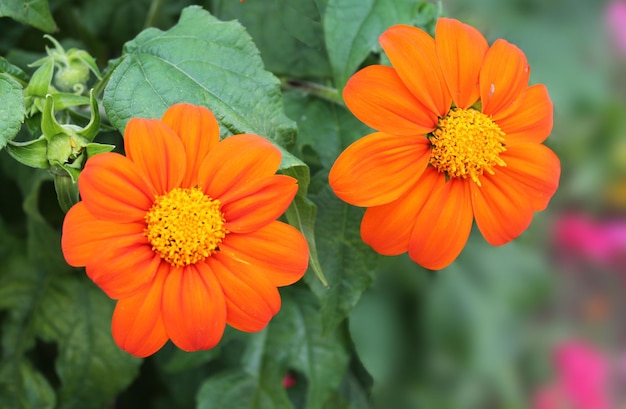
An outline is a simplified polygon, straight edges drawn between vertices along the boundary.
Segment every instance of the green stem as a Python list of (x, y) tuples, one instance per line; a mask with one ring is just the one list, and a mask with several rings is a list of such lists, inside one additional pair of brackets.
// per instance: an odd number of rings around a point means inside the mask
[(152, 0), (146, 18), (143, 28), (154, 27), (160, 10), (163, 4), (164, 0)]
[(316, 83), (289, 78), (281, 78), (281, 88), (285, 90), (298, 90), (336, 104), (341, 106), (345, 106), (341, 95), (337, 89)]

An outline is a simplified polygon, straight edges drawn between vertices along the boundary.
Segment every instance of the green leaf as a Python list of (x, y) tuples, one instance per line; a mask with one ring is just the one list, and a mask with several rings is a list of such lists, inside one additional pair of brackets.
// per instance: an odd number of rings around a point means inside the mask
[(6, 146), (7, 142), (13, 139), (19, 131), (24, 120), (25, 112), (23, 93), (23, 89), (21, 85), (9, 75), (4, 73), (0, 73), (0, 97), (2, 101), (0, 105), (0, 122), (2, 125), (0, 128), (0, 149)]
[(53, 409), (56, 404), (56, 396), (54, 390), (42, 374), (34, 369), (28, 361), (20, 361), (15, 368), (9, 363), (0, 364), (0, 407), (4, 408), (25, 409)]
[[(310, 292), (291, 287), (282, 290), (283, 300), (281, 310), (268, 326), (267, 333), (263, 339), (264, 343), (260, 344), (264, 349), (250, 355), (262, 358), (261, 369), (275, 361), (279, 363), (279, 367), (292, 369), (301, 373), (307, 378), (308, 384), (305, 408), (310, 409), (318, 409), (322, 407), (332, 393), (339, 385), (347, 368), (349, 356), (346, 345), (347, 341), (337, 332), (327, 335), (323, 334), (323, 325), (318, 302)], [(249, 368), (255, 370), (254, 359), (249, 359)]]
[(328, 287), (328, 282), (320, 264), (314, 232), (317, 209), (316, 205), (302, 194), (298, 193), (285, 213), (288, 221), (292, 225), (298, 228), (302, 233), (306, 239), (309, 247), (309, 266), (315, 274), (323, 286)]
[(260, 51), (264, 62), (267, 69), (277, 74), (301, 78), (322, 77), (328, 77), (332, 76), (323, 38), (323, 29), (321, 23), (323, 8), (322, 1), (306, 0), (275, 0), (251, 1), (244, 4), (230, 0), (215, 0), (211, 2), (214, 15), (225, 21), (237, 19), (246, 27)]
[(282, 159), (280, 169), (284, 174), (294, 177), (298, 180), (299, 188), (298, 194), (287, 210), (285, 214), (289, 223), (299, 229), (306, 239), (309, 247), (309, 265), (323, 285), (327, 285), (326, 279), (321, 268), (318, 257), (315, 240), (314, 227), (316, 212), (316, 205), (306, 198), (310, 177), (309, 169), (307, 165), (299, 159), (279, 146), (282, 154)]
[(400, 359), (402, 360), (400, 340), (404, 334), (400, 330), (401, 324), (392, 305), (393, 301), (377, 292), (369, 291), (363, 294), (355, 308), (349, 314), (349, 329), (359, 359), (374, 381), (374, 387), (389, 380)]
[(324, 32), (336, 88), (342, 90), (348, 79), (371, 52), (378, 49), (377, 40), (381, 33), (393, 24), (409, 24), (416, 18), (421, 1), (416, 0), (329, 0), (323, 20)]
[(269, 388), (264, 385), (267, 381), (258, 377), (255, 377), (242, 371), (232, 371), (223, 373), (210, 377), (201, 387), (197, 396), (197, 409), (222, 409), (226, 408), (239, 409), (293, 409), (284, 390), (273, 388)]
[(284, 302), (281, 312), (272, 323), (269, 342), (283, 350), (287, 349), (290, 353), (289, 366), (305, 375), (308, 380), (308, 385), (306, 401), (306, 409), (313, 409), (322, 408), (329, 396), (339, 385), (347, 368), (349, 358), (345, 339), (337, 332), (327, 335), (323, 334), (323, 317), (320, 313), (318, 303), (312, 294), (292, 287), (289, 291), (285, 291)]
[(379, 257), (361, 240), (359, 227), (363, 214), (363, 210), (344, 203), (335, 196), (329, 186), (319, 193), (311, 196), (312, 201), (318, 206), (318, 212), (315, 228), (321, 266), (328, 281), (328, 289), (308, 275), (305, 275), (305, 280), (320, 300), (325, 334), (336, 328), (357, 303), (362, 293), (371, 285)]
[(266, 137), (287, 148), (292, 144), (295, 137), (295, 124), (283, 114), (279, 80), (263, 69), (263, 64), (258, 51), (243, 27), (237, 21), (221, 22), (196, 5), (184, 9), (177, 25), (165, 32), (155, 29), (146, 29), (132, 41), (126, 44), (121, 62), (115, 69), (105, 90), (103, 103), (112, 124), (121, 130), (132, 117), (159, 118), (170, 105), (180, 102), (187, 102), (207, 106), (231, 134), (252, 133)]
[(36, 168), (47, 169), (49, 165), (47, 157), (47, 145), (48, 143), (45, 137), (42, 136), (38, 139), (26, 142), (21, 142), (9, 141), (6, 147), (7, 152), (16, 160), (24, 165)]
[(12, 77), (17, 81), (22, 83), (24, 86), (28, 83), (29, 77), (22, 69), (15, 65), (11, 63), (5, 58), (0, 56), (0, 72), (6, 73)]
[(48, 0), (0, 0), (0, 17), (9, 17), (19, 22), (30, 25), (48, 33), (55, 31), (57, 28), (49, 8)]
[(296, 149), (300, 157), (315, 157), (316, 164), (310, 163), (312, 168), (316, 172), (310, 190), (310, 198), (317, 207), (315, 233), (320, 264), (328, 283), (328, 289), (308, 274), (304, 278), (320, 299), (324, 330), (330, 332), (341, 322), (356, 304), (362, 292), (371, 284), (378, 257), (361, 241), (359, 227), (363, 211), (342, 202), (333, 194), (327, 184), (327, 174), (340, 152), (357, 139), (371, 132), (371, 129), (362, 124), (344, 108), (332, 103), (295, 92), (287, 92), (284, 97), (284, 102), (288, 115), (297, 121), (300, 131), (298, 137)]

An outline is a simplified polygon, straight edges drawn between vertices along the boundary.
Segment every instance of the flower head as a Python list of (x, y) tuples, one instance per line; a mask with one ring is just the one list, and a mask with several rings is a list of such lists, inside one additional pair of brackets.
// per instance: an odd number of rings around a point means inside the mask
[(521, 234), (529, 225), (535, 211), (543, 210), (556, 190), (560, 174), (560, 163), (555, 154), (542, 144), (551, 132), (553, 121), (553, 107), (545, 85), (528, 85), (530, 71), (525, 55), (515, 46), (499, 38), (490, 47), (484, 37), (473, 28), (453, 19), (442, 18), (437, 21), (435, 39), (418, 28), (404, 25), (392, 26), (380, 36), (380, 42), (393, 66), (371, 65), (358, 72), (348, 81), (343, 93), (345, 103), (356, 117), (378, 131), (355, 142), (340, 155), (330, 171), (329, 180), (332, 188), (341, 199), (351, 204), (367, 208), (361, 226), (362, 239), (380, 254), (395, 255), (407, 252), (414, 261), (430, 269), (442, 269), (456, 258), (466, 243), (474, 219), (485, 239), (494, 246), (504, 244)]
[(191, 351), (213, 348), (221, 338), (226, 324), (243, 331), (260, 331), (278, 311), (281, 303), (277, 287), (291, 284), (300, 279), (307, 268), (308, 250), (306, 241), (297, 229), (276, 220), (288, 207), (297, 191), (296, 180), (288, 176), (275, 174), (281, 161), (280, 150), (258, 135), (235, 135), (220, 141), (218, 122), (208, 109), (187, 104), (177, 104), (168, 109), (161, 120), (133, 118), (127, 125), (124, 140), (126, 156), (114, 153), (103, 153), (89, 159), (78, 181), (82, 200), (69, 210), (63, 225), (62, 249), (68, 263), (74, 266), (86, 266), (87, 275), (110, 297), (118, 300), (112, 319), (113, 338), (121, 348), (136, 356), (143, 357), (153, 354), (170, 339), (181, 349)]

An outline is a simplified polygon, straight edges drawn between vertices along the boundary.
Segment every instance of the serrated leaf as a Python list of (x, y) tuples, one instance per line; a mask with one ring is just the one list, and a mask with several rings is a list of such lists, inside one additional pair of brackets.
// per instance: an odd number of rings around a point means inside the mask
[(6, 146), (7, 142), (13, 139), (19, 131), (24, 120), (25, 112), (23, 90), (22, 86), (14, 79), (9, 75), (5, 73), (0, 73), (0, 98), (2, 102), (0, 105), (0, 122), (2, 125), (0, 128), (0, 149)]
[(104, 95), (104, 106), (113, 125), (122, 130), (131, 117), (159, 118), (170, 105), (180, 102), (187, 102), (207, 106), (232, 134), (252, 133), (267, 137), (282, 146), (289, 147), (295, 136), (295, 124), (283, 114), (279, 80), (263, 69), (263, 64), (258, 51), (243, 27), (237, 21), (221, 22), (196, 5), (184, 9), (177, 25), (165, 32), (155, 29), (146, 29), (125, 46), (123, 59), (112, 74)]
[(344, 86), (348, 79), (365, 59), (369, 53), (377, 49), (377, 40), (381, 33), (391, 25), (404, 23), (409, 24), (414, 20), (418, 12), (420, 1), (416, 0), (329, 0), (326, 9), (323, 21), (325, 38), (336, 87), (341, 90)]
[(48, 0), (0, 0), (0, 17), (10, 17), (19, 22), (30, 25), (48, 33), (55, 31), (57, 28), (49, 8)]
[(323, 9), (323, 1), (305, 0), (277, 0), (251, 1), (244, 4), (230, 0), (213, 0), (211, 9), (221, 20), (231, 20), (236, 19), (244, 25), (252, 37), (260, 52), (267, 69), (277, 74), (300, 78), (323, 77), (328, 77), (332, 76), (323, 38), (323, 30), (321, 24)]

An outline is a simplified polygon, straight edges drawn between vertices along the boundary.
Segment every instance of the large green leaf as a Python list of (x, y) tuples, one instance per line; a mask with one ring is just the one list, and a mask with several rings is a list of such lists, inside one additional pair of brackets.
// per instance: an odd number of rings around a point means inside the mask
[(0, 0), (0, 17), (9, 17), (22, 23), (31, 25), (41, 30), (49, 33), (53, 32), (57, 28), (49, 9), (48, 0)]
[(13, 78), (8, 74), (4, 73), (0, 73), (0, 98), (2, 102), (0, 105), (0, 124), (3, 124), (0, 128), (0, 149), (6, 146), (7, 142), (13, 139), (19, 131), (24, 120), (25, 112), (23, 92), (22, 86)]
[(113, 73), (105, 90), (103, 103), (113, 125), (122, 130), (131, 117), (159, 118), (170, 105), (180, 102), (187, 102), (207, 106), (230, 133), (255, 133), (268, 138), (285, 147), (293, 143), (296, 125), (283, 114), (279, 80), (263, 69), (263, 64), (258, 51), (243, 27), (237, 21), (222, 22), (195, 5), (183, 10), (179, 23), (166, 32), (155, 29), (147, 29), (125, 45), (123, 57)]
[(279, 75), (302, 78), (319, 77), (331, 77), (331, 72), (323, 38), (323, 30), (321, 22), (325, 0), (275, 0), (251, 1), (243, 3), (230, 0), (214, 0), (208, 2), (212, 5), (211, 9), (215, 15), (224, 20), (237, 19), (244, 25), (252, 37), (260, 52), (267, 69)]
[(377, 49), (377, 40), (380, 34), (391, 25), (404, 23), (408, 24), (414, 21), (418, 13), (420, 1), (416, 0), (329, 0), (323, 22), (325, 38), (336, 87), (341, 90), (348, 79), (365, 59), (369, 53)]

